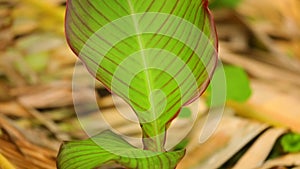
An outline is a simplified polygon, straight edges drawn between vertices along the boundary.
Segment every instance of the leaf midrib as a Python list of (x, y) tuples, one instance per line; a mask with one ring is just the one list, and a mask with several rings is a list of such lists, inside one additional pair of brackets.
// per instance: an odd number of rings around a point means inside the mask
[[(144, 47), (143, 43), (141, 39), (141, 34), (139, 27), (138, 22), (135, 15), (136, 13), (134, 9), (134, 7), (130, 0), (127, 0), (128, 6), (129, 4), (130, 12), (131, 16), (133, 21), (135, 30), (137, 34), (136, 34), (140, 50), (141, 50), (141, 52), (144, 68), (146, 69), (145, 72), (146, 79), (147, 83), (147, 91), (150, 95), (151, 94), (150, 91), (152, 90), (151, 81), (149, 73), (147, 69), (148, 67), (145, 54), (144, 51)], [(157, 120), (154, 120), (152, 124), (153, 124), (155, 141), (157, 146), (156, 149), (156, 151), (163, 151), (161, 148), (161, 144), (159, 137), (158, 137), (160, 133), (159, 134)], [(154, 118), (152, 119), (156, 119), (156, 112), (155, 107), (152, 107), (154, 102), (153, 97), (150, 97), (150, 110), (152, 110), (151, 114), (153, 114)]]

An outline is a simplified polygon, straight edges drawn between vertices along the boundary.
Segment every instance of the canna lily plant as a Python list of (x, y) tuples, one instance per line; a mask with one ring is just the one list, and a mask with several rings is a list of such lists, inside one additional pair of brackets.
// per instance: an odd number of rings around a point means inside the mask
[(165, 146), (166, 132), (172, 121), (179, 114), (183, 107), (189, 104), (199, 97), (207, 88), (217, 63), (217, 38), (213, 20), (208, 8), (208, 0), (72, 0), (68, 0), (65, 22), (66, 37), (70, 47), (83, 63), (91, 74), (105, 86), (108, 90), (124, 99), (132, 108), (138, 118), (142, 131), (143, 149), (136, 148), (120, 136), (109, 130), (104, 131), (86, 140), (78, 141), (72, 141), (63, 143), (57, 158), (57, 166), (61, 169), (90, 169), (100, 167), (105, 164), (117, 163), (126, 168), (131, 169), (135, 168), (142, 169), (174, 169), (185, 153), (184, 149), (176, 151), (166, 151)]

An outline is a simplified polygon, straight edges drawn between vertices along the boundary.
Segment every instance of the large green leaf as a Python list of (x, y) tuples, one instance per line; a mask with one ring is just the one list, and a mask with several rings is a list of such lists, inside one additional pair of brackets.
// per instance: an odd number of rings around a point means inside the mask
[(179, 160), (184, 156), (185, 152), (184, 150), (177, 151), (171, 152), (164, 152), (164, 153), (138, 149), (132, 146), (122, 138), (108, 130), (103, 132), (98, 135), (86, 140), (80, 141), (75, 141), (64, 143), (61, 148), (60, 152), (58, 156), (58, 160), (57, 167), (60, 169), (90, 169), (101, 166), (103, 164), (110, 162), (116, 162), (129, 169), (136, 169), (134, 168), (143, 169), (174, 169)]
[(201, 95), (206, 88), (213, 72), (217, 61), (217, 43), (214, 26), (207, 7), (208, 1), (204, 0), (100, 0), (67, 0), (66, 32), (68, 43), (72, 49), (84, 63), (90, 72), (110, 90), (124, 99), (136, 112), (142, 127), (145, 149), (160, 151), (164, 151), (165, 131), (183, 106), (189, 103)]

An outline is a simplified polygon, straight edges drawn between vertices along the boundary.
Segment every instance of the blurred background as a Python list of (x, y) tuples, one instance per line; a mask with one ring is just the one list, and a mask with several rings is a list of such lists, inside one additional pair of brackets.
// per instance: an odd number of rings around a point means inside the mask
[[(187, 132), (182, 128), (188, 124), (183, 118), (189, 118), (188, 114), (181, 116), (183, 120), (173, 128), (177, 133), (186, 132), (187, 136), (174, 149), (187, 148), (187, 154), (179, 165), (177, 169), (210, 169), (221, 168), (250, 169), (256, 168), (265, 169), (271, 169), (300, 168), (300, 134), (300, 104), (300, 0), (211, 0), (211, 7), (216, 23), (219, 39), (219, 55), (224, 64), (238, 69), (243, 75), (228, 74), (228, 78), (233, 84), (229, 86), (229, 95), (238, 95), (227, 101), (224, 115), (221, 122), (213, 136), (206, 143), (199, 144), (199, 135), (206, 117), (208, 107), (205, 100), (209, 94), (205, 94), (200, 100), (201, 104), (200, 112), (191, 130)], [(0, 166), (5, 163), (21, 169), (54, 169), (56, 156), (63, 140), (70, 140), (83, 139), (88, 137), (79, 124), (73, 105), (72, 94), (72, 75), (77, 58), (70, 50), (65, 41), (63, 24), (64, 20), (65, 0), (0, 0)], [(103, 114), (114, 129), (129, 136), (140, 136), (139, 124), (134, 124), (119, 114), (114, 104), (124, 104), (113, 102), (111, 94), (98, 83), (95, 91), (97, 98), (97, 102)], [(92, 109), (87, 105), (82, 119), (92, 128), (99, 125), (95, 118), (99, 112)], [(91, 96), (85, 96), (85, 90), (79, 91), (83, 103)], [(251, 96), (246, 93), (250, 90)]]

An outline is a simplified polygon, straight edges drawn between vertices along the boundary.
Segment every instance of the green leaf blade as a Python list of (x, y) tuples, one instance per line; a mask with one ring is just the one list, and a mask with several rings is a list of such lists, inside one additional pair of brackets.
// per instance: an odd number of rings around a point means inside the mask
[(300, 134), (298, 133), (289, 133), (285, 135), (281, 138), (281, 140), (280, 141), (283, 148), (284, 152), (291, 153), (295, 153), (300, 152)]
[[(222, 105), (223, 105), (223, 101), (234, 101), (240, 103), (246, 102), (251, 96), (252, 92), (251, 86), (250, 85), (250, 81), (246, 72), (242, 68), (230, 65), (225, 65), (222, 67), (218, 68), (215, 72), (215, 74), (213, 79), (213, 83), (220, 84), (224, 83), (224, 79), (217, 77), (222, 77), (222, 74), (224, 70), (226, 80), (226, 100), (217, 98), (213, 101), (213, 105), (211, 105), (216, 107)], [(208, 105), (210, 105), (212, 95), (211, 93), (212, 91), (211, 86), (210, 86), (207, 91), (208, 91), (208, 97), (207, 101)], [(218, 93), (222, 93), (223, 88), (219, 87), (215, 88), (214, 89), (217, 94)], [(220, 95), (216, 97), (222, 97), (222, 95)]]
[(67, 142), (63, 144), (59, 153), (57, 163), (57, 167), (60, 169), (91, 169), (100, 166), (109, 162), (117, 162), (123, 166), (132, 169), (136, 168), (143, 169), (148, 169), (150, 165), (152, 169), (174, 169), (186, 152), (183, 150), (171, 152), (167, 152), (161, 153), (138, 149), (132, 146), (127, 142), (123, 139), (110, 131), (106, 130), (98, 135), (86, 140), (81, 141), (77, 141)]
[[(144, 141), (145, 147), (152, 150), (164, 151), (163, 146), (165, 131), (183, 106), (198, 98), (206, 88), (209, 82), (217, 62), (217, 39), (214, 24), (208, 9), (208, 0), (188, 0), (184, 1), (138, 0), (88, 0), (84, 1), (68, 0), (67, 4), (66, 21), (66, 33), (68, 42), (72, 49), (84, 63), (91, 73), (111, 91), (123, 98), (133, 108), (142, 124), (143, 136), (155, 140)], [(160, 140), (162, 145), (154, 145)]]

